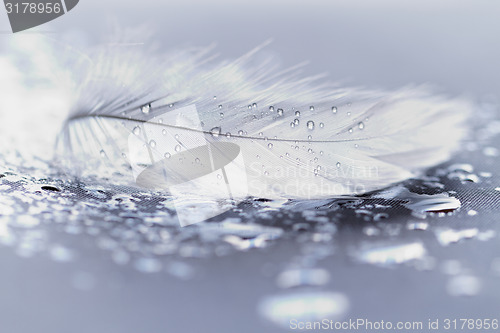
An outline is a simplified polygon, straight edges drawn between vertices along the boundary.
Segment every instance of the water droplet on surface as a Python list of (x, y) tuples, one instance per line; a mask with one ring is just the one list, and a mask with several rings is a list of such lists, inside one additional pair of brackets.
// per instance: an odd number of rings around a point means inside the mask
[(294, 128), (295, 127), (295, 123), (293, 122), (291, 122), (290, 125), (291, 128)]
[(149, 113), (151, 108), (151, 104), (145, 104), (147, 105), (143, 105), (141, 108), (142, 113), (147, 114)]
[(358, 124), (358, 128), (361, 130), (363, 130), (365, 126), (363, 122), (359, 122)]
[(300, 117), (300, 111), (296, 111), (295, 114), (296, 117)]
[(269, 143), (268, 146), (268, 148), (271, 148), (269, 149), (273, 148), (273, 144), (271, 143)]
[(473, 238), (477, 236), (479, 232), (477, 228), (464, 229), (460, 230), (456, 230), (449, 228), (439, 228), (435, 230), (435, 234), (438, 241), (442, 246), (447, 246), (453, 243), (459, 242), (460, 240)]
[(279, 110), (278, 108), (277, 112), (278, 116), (283, 116), (284, 112), (283, 113), (283, 109), (280, 108)]
[(152, 140), (151, 139), (149, 143), (150, 147), (155, 148), (156, 146), (156, 141)]
[(243, 130), (239, 130), (238, 133), (239, 136), (242, 136), (244, 134)]
[(299, 119), (294, 119), (294, 123), (296, 126), (299, 125), (300, 122)]
[(274, 112), (274, 106), (270, 106), (269, 109), (270, 112)]
[(163, 135), (166, 135), (167, 133), (166, 129), (163, 129), (162, 132)]
[(341, 163), (339, 162), (337, 162), (336, 165), (337, 168), (340, 168), (341, 167)]
[(349, 128), (348, 131), (349, 133), (353, 133), (353, 129), (351, 128)]
[(293, 269), (285, 271), (279, 274), (276, 280), (277, 286), (284, 289), (291, 288), (301, 286), (320, 286), (324, 285), (330, 281), (330, 275), (327, 270), (323, 269), (315, 268), (311, 268), (309, 269)]
[(446, 289), (449, 295), (454, 296), (475, 296), (480, 293), (481, 285), (481, 281), (477, 277), (470, 275), (460, 275), (450, 278), (447, 284)]
[(315, 126), (315, 125), (314, 121), (310, 120), (307, 123), (307, 128), (310, 130), (314, 130)]
[(221, 128), (219, 127), (213, 127), (210, 131), (211, 135), (215, 137), (218, 137), (221, 133)]
[(100, 152), (100, 156), (104, 158), (105, 156), (106, 158), (106, 154), (105, 151), (101, 149)]
[(324, 124), (322, 121), (319, 125), (320, 128), (324, 128)]
[(133, 133), (136, 135), (140, 135), (141, 131), (141, 128), (137, 126), (135, 128), (134, 126)]
[(358, 250), (354, 254), (359, 261), (380, 266), (390, 266), (395, 264), (399, 264), (413, 260), (420, 259), (424, 257), (426, 253), (424, 246), (421, 242), (412, 242), (414, 243), (395, 245), (366, 243)]
[(257, 108), (257, 103), (253, 103), (252, 106), (253, 108)]
[(171, 154), (167, 152), (167, 153), (164, 154), (164, 157), (168, 159), (171, 157)]
[(314, 111), (314, 106), (311, 106), (309, 107), (310, 111)]
[(162, 263), (157, 259), (153, 258), (140, 258), (135, 261), (134, 266), (138, 271), (145, 273), (155, 273), (161, 271), (162, 267)]
[(290, 322), (293, 320), (304, 322), (311, 322), (323, 320), (325, 317), (329, 320), (338, 320), (344, 317), (349, 308), (349, 301), (347, 297), (341, 293), (325, 292), (297, 292), (282, 295), (268, 296), (259, 302), (258, 309), (259, 314), (264, 318), (285, 329), (290, 329)]
[(333, 114), (336, 114), (337, 112), (337, 107), (333, 106), (331, 109)]
[(180, 145), (176, 145), (175, 147), (175, 151), (178, 152), (182, 151), (181, 150), (181, 146)]

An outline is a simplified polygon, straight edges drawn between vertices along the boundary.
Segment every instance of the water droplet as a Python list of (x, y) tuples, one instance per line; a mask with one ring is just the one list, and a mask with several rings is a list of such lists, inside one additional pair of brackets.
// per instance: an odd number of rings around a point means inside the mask
[(199, 164), (200, 163), (200, 159), (199, 158), (195, 158), (195, 163)]
[(295, 127), (295, 123), (293, 122), (291, 122), (290, 125), (291, 128), (294, 128)]
[(171, 154), (167, 152), (167, 153), (164, 154), (164, 157), (168, 159), (171, 157)]
[(175, 147), (175, 151), (178, 152), (180, 152), (181, 148), (181, 146), (180, 145), (176, 145)]
[(142, 113), (147, 114), (149, 113), (151, 108), (151, 104), (145, 104), (147, 105), (143, 105), (141, 108)]
[(257, 103), (253, 103), (252, 106), (253, 108), (257, 108)]
[(163, 135), (166, 135), (167, 133), (166, 129), (163, 129), (162, 132)]
[(320, 128), (324, 128), (324, 123), (320, 122), (322, 123), (319, 124)]
[(283, 116), (284, 112), (283, 113), (283, 109), (280, 108), (279, 110), (278, 108), (277, 112), (278, 116)]
[(222, 111), (220, 114), (220, 118), (224, 118), (224, 114)]
[(151, 139), (149, 143), (150, 147), (154, 148), (155, 146), (156, 148), (156, 141), (152, 140)]
[(365, 125), (364, 124), (363, 122), (359, 122), (358, 124), (358, 128), (361, 130), (363, 130)]
[(444, 246), (448, 246), (450, 244), (459, 242), (460, 240), (473, 238), (477, 236), (479, 232), (477, 228), (473, 228), (460, 230), (456, 230), (449, 228), (440, 228), (435, 230), (436, 237), (439, 243)]
[(458, 275), (460, 276), (455, 276), (450, 279), (447, 284), (446, 288), (448, 293), (452, 296), (474, 296), (478, 294), (481, 288), (481, 284), (480, 280), (476, 277), (471, 275)]
[(161, 271), (162, 267), (162, 263), (158, 259), (152, 258), (140, 258), (135, 261), (134, 265), (137, 270), (144, 273), (155, 273)]
[(175, 105), (172, 103), (168, 105), (170, 106), (169, 107), (171, 108)]
[(307, 140), (312, 140), (312, 136), (310, 135), (309, 134), (307, 138), (309, 139)]
[(339, 162), (337, 162), (336, 165), (337, 168), (340, 168), (341, 167), (341, 163)]
[(252, 109), (252, 106), (250, 105), (248, 105), (248, 109)]
[(217, 98), (217, 96), (213, 96), (213, 99), (216, 100)]
[(296, 117), (300, 117), (300, 111), (296, 111), (295, 114)]
[(334, 105), (331, 109), (333, 114), (336, 114), (337, 112), (337, 107), (335, 106)]
[(222, 105), (221, 104), (217, 106), (219, 107), (217, 108), (222, 109)]
[(309, 107), (310, 111), (314, 111), (314, 106), (311, 106)]
[(351, 112), (347, 112), (347, 116), (351, 116)]
[(274, 106), (270, 106), (269, 109), (270, 112), (274, 112)]
[(292, 288), (302, 286), (320, 286), (324, 285), (330, 281), (330, 275), (327, 270), (318, 268), (309, 268), (307, 269), (293, 269), (285, 271), (279, 274), (276, 280), (278, 287), (283, 288)]
[(136, 135), (140, 135), (141, 131), (141, 128), (137, 126), (135, 128), (134, 126), (133, 133)]
[(349, 128), (348, 131), (349, 133), (353, 133), (353, 129), (351, 128)]
[(367, 243), (364, 245), (354, 254), (356, 258), (362, 262), (386, 267), (422, 258), (426, 255), (426, 250), (421, 242), (413, 242), (413, 243), (393, 245), (389, 245), (384, 243), (378, 244)]
[(243, 130), (239, 130), (238, 133), (239, 136), (241, 136), (245, 133), (244, 132)]
[(102, 157), (106, 157), (106, 154), (104, 150), (100, 150), (100, 156)]
[(297, 119), (294, 119), (294, 123), (296, 126), (299, 125), (300, 122), (299, 119), (295, 118)]
[(310, 120), (307, 123), (307, 128), (310, 130), (314, 130), (315, 126), (315, 125), (314, 121)]
[(258, 135), (262, 137), (263, 136), (263, 132), (259, 132)]
[(221, 128), (219, 127), (213, 127), (210, 131), (211, 135), (215, 137), (218, 137), (221, 133)]
[(325, 318), (332, 320), (339, 320), (346, 314), (349, 308), (349, 299), (344, 295), (339, 293), (327, 292), (296, 292), (283, 295), (267, 296), (258, 304), (258, 312), (264, 318), (285, 329), (290, 329), (290, 323), (294, 321), (303, 322), (311, 322), (323, 320)]
[(268, 148), (271, 148), (269, 149), (273, 148), (273, 144), (271, 143), (269, 143), (268, 146)]
[(227, 138), (230, 138), (232, 136), (230, 132), (227, 132), (226, 135)]

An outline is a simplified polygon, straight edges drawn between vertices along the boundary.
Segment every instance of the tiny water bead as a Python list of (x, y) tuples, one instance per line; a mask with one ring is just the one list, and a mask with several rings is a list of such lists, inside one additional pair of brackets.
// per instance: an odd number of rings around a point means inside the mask
[(339, 162), (337, 162), (336, 165), (337, 168), (340, 168), (341, 167), (341, 163)]
[(220, 114), (220, 118), (224, 118), (224, 114), (222, 111)]
[(164, 154), (164, 157), (168, 159), (171, 157), (171, 154), (168, 152)]
[(222, 104), (218, 105), (218, 108), (221, 109), (222, 109)]
[(358, 128), (361, 130), (363, 130), (365, 126), (363, 122), (359, 122), (358, 124)]
[(138, 134), (139, 136), (141, 132), (141, 128), (138, 126), (136, 126), (135, 128), (134, 126), (133, 133), (138, 136)]
[(151, 108), (151, 104), (145, 104), (147, 105), (143, 105), (141, 108), (142, 113), (147, 114), (149, 113)]
[(243, 134), (244, 136), (244, 131), (243, 130), (239, 130), (238, 133), (238, 135), (242, 136)]
[(211, 135), (215, 137), (218, 137), (221, 133), (221, 128), (219, 127), (213, 127), (210, 131)]
[(278, 116), (283, 116), (284, 112), (283, 113), (283, 109), (280, 108), (279, 110), (278, 108), (277, 112)]
[(149, 143), (150, 147), (155, 148), (156, 146), (156, 141), (152, 140), (151, 139)]
[(299, 125), (300, 122), (299, 119), (295, 118), (297, 119), (294, 119), (294, 123), (296, 126)]
[(176, 145), (175, 147), (175, 151), (178, 152), (180, 152), (181, 148), (181, 146), (180, 145)]
[(300, 111), (296, 111), (295, 114), (296, 117), (300, 117)]
[(167, 133), (166, 129), (163, 129), (162, 132), (163, 135), (166, 135)]
[(324, 128), (324, 123), (321, 122), (319, 125), (320, 128)]
[(310, 111), (314, 111), (314, 106), (311, 106), (309, 107)]
[(349, 128), (348, 131), (349, 133), (353, 133), (353, 129), (351, 128)]
[(290, 125), (291, 128), (294, 128), (295, 127), (295, 123), (293, 122), (291, 122)]
[(337, 107), (335, 106), (334, 105), (331, 109), (333, 114), (336, 114), (337, 112)]
[(253, 108), (257, 108), (257, 103), (253, 103), (252, 106)]
[(269, 143), (268, 146), (269, 149), (273, 148), (273, 144), (271, 143)]
[(314, 130), (315, 126), (315, 125), (314, 121), (310, 120), (307, 123), (307, 128), (310, 130)]
[(270, 106), (269, 109), (270, 112), (274, 112), (274, 106)]

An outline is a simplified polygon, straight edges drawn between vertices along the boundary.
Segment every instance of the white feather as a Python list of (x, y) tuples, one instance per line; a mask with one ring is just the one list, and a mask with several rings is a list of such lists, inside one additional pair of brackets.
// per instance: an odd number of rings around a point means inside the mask
[[(239, 146), (245, 162), (248, 189), (244, 192), (251, 196), (273, 198), (317, 198), (364, 193), (410, 178), (427, 168), (445, 161), (456, 151), (467, 132), (465, 124), (473, 107), (466, 99), (440, 97), (423, 87), (411, 87), (389, 92), (336, 87), (320, 83), (319, 77), (302, 76), (299, 67), (280, 72), (271, 58), (256, 60), (259, 48), (234, 61), (214, 61), (210, 49), (185, 49), (162, 55), (141, 47), (122, 47), (114, 45), (105, 47), (92, 53), (79, 66), (78, 90), (73, 99), (73, 108), (59, 140), (59, 151), (72, 170), (81, 175), (105, 178), (119, 183), (126, 179), (134, 184), (127, 138), (135, 127), (149, 121), (181, 137), (177, 142), (182, 146), (194, 135), (200, 134), (200, 127), (178, 125), (174, 111), (190, 105), (196, 105), (207, 142), (231, 142)], [(150, 148), (163, 157), (164, 152), (175, 154), (175, 149), (166, 143)], [(221, 135), (209, 135), (212, 128), (221, 128)], [(143, 113), (141, 107), (151, 104), (150, 112)], [(310, 120), (314, 123), (314, 128), (306, 126)], [(291, 126), (296, 118), (299, 125)]]

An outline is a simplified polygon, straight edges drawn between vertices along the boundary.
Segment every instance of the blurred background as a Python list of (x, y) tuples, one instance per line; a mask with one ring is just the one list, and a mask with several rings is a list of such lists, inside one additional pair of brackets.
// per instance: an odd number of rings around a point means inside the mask
[[(500, 208), (499, 142), (500, 124), (498, 118), (500, 39), (500, 2), (489, 0), (461, 1), (261, 1), (111, 1), (83, 0), (70, 13), (37, 28), (12, 35), (5, 11), (0, 10), (0, 188), (0, 326), (2, 332), (286, 332), (289, 318), (345, 320), (363, 318), (374, 321), (422, 321), (467, 318), (500, 319), (500, 254), (498, 216)], [(66, 100), (46, 97), (51, 85), (29, 79), (50, 68), (50, 61), (58, 57), (39, 45), (48, 38), (82, 50), (105, 40), (112, 41), (113, 28), (132, 29), (145, 26), (152, 35), (136, 43), (155, 43), (160, 50), (216, 44), (215, 50), (221, 59), (235, 59), (271, 38), (273, 42), (264, 51), (275, 56), (285, 68), (307, 61), (304, 75), (326, 74), (326, 79), (341, 85), (381, 89), (395, 89), (412, 84), (429, 84), (441, 93), (467, 96), (478, 102), (477, 118), (484, 121), (453, 161), (430, 170), (427, 178), (402, 184), (412, 192), (424, 194), (446, 193), (461, 200), (461, 207), (422, 216), (400, 201), (382, 199), (302, 203), (286, 208), (281, 203), (250, 201), (208, 226), (182, 230), (161, 222), (169, 217), (157, 209), (164, 198), (155, 198), (146, 193), (123, 193), (118, 190), (60, 180), (50, 163), (53, 144), (65, 115)], [(412, 197), (417, 203), (423, 197)]]

